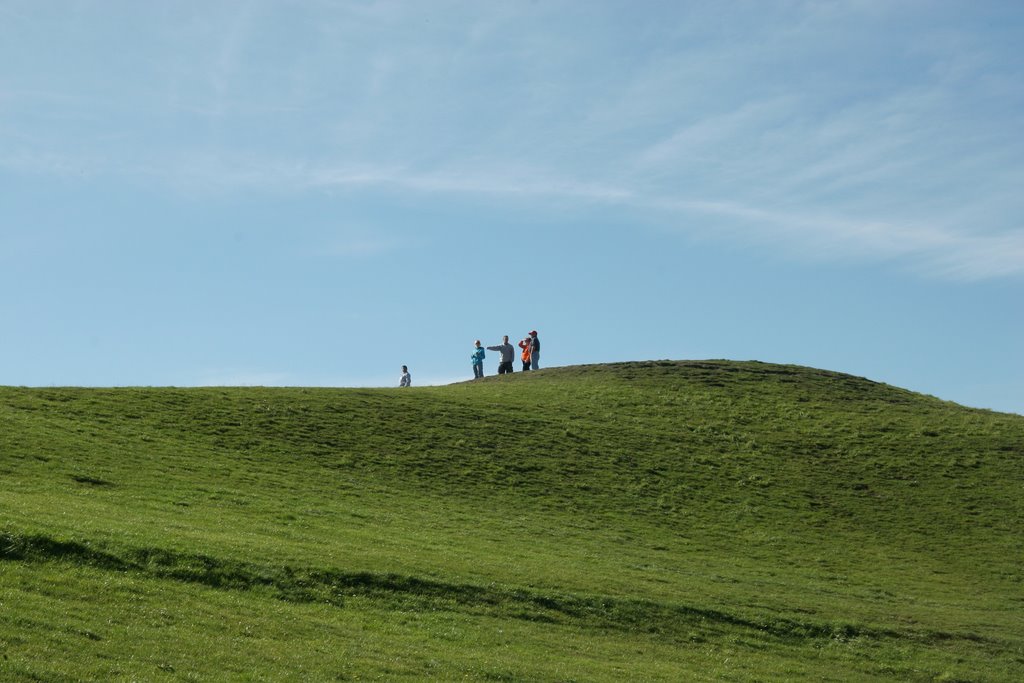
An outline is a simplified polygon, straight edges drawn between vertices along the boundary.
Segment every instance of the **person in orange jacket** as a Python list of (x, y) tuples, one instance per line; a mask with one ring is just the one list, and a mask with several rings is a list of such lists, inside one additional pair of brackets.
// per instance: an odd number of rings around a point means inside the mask
[(522, 371), (529, 371), (531, 368), (531, 357), (533, 345), (532, 337), (528, 336), (517, 344), (522, 350), (521, 358), (523, 364)]

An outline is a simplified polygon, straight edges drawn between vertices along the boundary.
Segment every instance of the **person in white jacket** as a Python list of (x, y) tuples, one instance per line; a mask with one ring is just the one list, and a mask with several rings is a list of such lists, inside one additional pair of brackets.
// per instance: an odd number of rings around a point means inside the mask
[(505, 334), (502, 344), (497, 346), (487, 346), (487, 350), (499, 352), (500, 356), (500, 360), (498, 368), (498, 374), (509, 374), (513, 373), (513, 364), (515, 353), (515, 349), (508, 341), (509, 337)]

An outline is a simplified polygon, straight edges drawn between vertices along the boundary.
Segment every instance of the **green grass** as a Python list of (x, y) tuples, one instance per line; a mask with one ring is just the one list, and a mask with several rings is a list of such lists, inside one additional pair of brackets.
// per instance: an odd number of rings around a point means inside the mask
[(0, 389), (0, 680), (691, 680), (827, 680), (1016, 681), (1024, 678), (1024, 417), (974, 410), (859, 378), (800, 367), (722, 361), (637, 363), (563, 368), (444, 387), (401, 390), (263, 389)]

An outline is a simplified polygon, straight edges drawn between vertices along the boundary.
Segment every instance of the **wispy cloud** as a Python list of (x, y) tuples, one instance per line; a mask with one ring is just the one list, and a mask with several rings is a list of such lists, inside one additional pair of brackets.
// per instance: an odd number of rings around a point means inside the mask
[[(297, 7), (279, 3), (215, 3), (210, 13), (166, 8), (155, 15), (138, 8), (140, 57), (147, 69), (121, 68), (123, 50), (103, 50), (83, 83), (68, 82), (60, 60), (6, 86), (0, 65), (0, 100), (11, 115), (0, 127), (0, 167), (16, 173), (129, 177), (195, 194), (263, 189), (289, 193), (372, 190), (508, 202), (555, 202), (581, 212), (611, 206), (636, 209), (638, 227), (653, 212), (686, 231), (811, 258), (895, 261), (937, 277), (972, 278), (1022, 276), (1021, 241), (1024, 99), (1017, 45), (981, 44), (955, 17), (877, 2), (764, 3), (757, 12), (679, 2), (661, 21), (604, 6), (582, 27), (571, 5), (495, 6), (484, 4), (337, 3), (322, 0)], [(365, 255), (396, 248), (392, 243), (357, 239), (334, 246), (336, 254)], [(63, 128), (48, 117), (56, 110), (76, 120)], [(72, 31), (71, 39), (96, 40)]]
[[(720, 217), (728, 218), (727, 239), (762, 245), (770, 244), (802, 257), (838, 261), (865, 260), (904, 261), (912, 268), (926, 275), (961, 280), (973, 280), (1024, 275), (1024, 229), (993, 235), (958, 232), (939, 225), (916, 224), (838, 216), (825, 213), (816, 215), (797, 211), (782, 211), (728, 202), (691, 201), (671, 199), (649, 199), (644, 202), (652, 208), (661, 208), (682, 215)], [(679, 229), (701, 232), (699, 219)], [(716, 222), (711, 230), (722, 230), (721, 223)]]
[(543, 197), (599, 201), (618, 201), (632, 196), (631, 191), (612, 185), (578, 180), (570, 177), (561, 177), (539, 170), (522, 169), (519, 173), (510, 172), (508, 168), (497, 168), (474, 164), (461, 170), (446, 168), (417, 170), (388, 167), (376, 169), (361, 168), (349, 169), (344, 168), (312, 170), (307, 177), (311, 185), (340, 188), (367, 185), (387, 186), (402, 190), (430, 193), (446, 193), (466, 195), (529, 197)]
[(237, 10), (231, 15), (208, 73), (208, 77), (212, 94), (212, 103), (211, 112), (214, 116), (222, 117), (228, 114), (239, 71), (243, 63), (245, 51), (252, 37), (253, 3), (244, 3), (237, 6)]
[(691, 164), (695, 161), (706, 162), (723, 154), (723, 146), (740, 143), (748, 143), (751, 131), (763, 132), (776, 130), (790, 120), (799, 106), (791, 96), (767, 100), (742, 102), (733, 110), (706, 116), (686, 123), (664, 138), (641, 150), (635, 163), (641, 168), (670, 166), (674, 168), (680, 164)]

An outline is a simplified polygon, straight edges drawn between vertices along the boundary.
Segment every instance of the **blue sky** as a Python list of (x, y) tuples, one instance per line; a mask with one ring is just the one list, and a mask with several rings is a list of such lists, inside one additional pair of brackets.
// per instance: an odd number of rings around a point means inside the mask
[(540, 331), (543, 366), (627, 360), (725, 358), (801, 364), (856, 374), (971, 406), (1024, 412), (1024, 3), (871, 0), (667, 2), (236, 0), (0, 0), (0, 320), (0, 383), (15, 385), (396, 385), (401, 364), (410, 365), (415, 385), (469, 379), (471, 342)]

